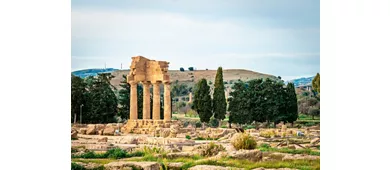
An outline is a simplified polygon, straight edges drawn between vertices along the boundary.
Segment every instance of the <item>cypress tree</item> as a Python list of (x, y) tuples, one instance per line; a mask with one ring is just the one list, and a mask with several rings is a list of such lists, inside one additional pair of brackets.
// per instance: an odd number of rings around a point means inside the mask
[(244, 82), (240, 81), (238, 81), (233, 85), (232, 89), (231, 96), (229, 99), (229, 107), (228, 109), (230, 113), (229, 116), (229, 123), (236, 123), (241, 124), (250, 123), (252, 119), (252, 115), (249, 108), (250, 105), (249, 100), (250, 102), (248, 87)]
[[(72, 73), (71, 80), (71, 119), (72, 123), (74, 122), (75, 118), (74, 116), (76, 116), (76, 121), (79, 121), (80, 115), (80, 109), (81, 105), (85, 105), (86, 99), (86, 84), (82, 78), (75, 76)], [(85, 111), (85, 106), (83, 108)]]
[(98, 75), (97, 79), (94, 81), (92, 86), (89, 90), (89, 99), (87, 104), (90, 106), (90, 113), (85, 115), (85, 117), (83, 113), (83, 122), (88, 123), (110, 123), (115, 122), (114, 117), (117, 111), (117, 99), (115, 94), (109, 81), (114, 77), (109, 73), (103, 73)]
[(126, 79), (126, 75), (123, 75), (122, 78), (123, 78), (120, 84), (120, 86), (123, 88), (119, 90), (118, 101), (118, 102), (120, 106), (118, 108), (118, 116), (119, 116), (123, 119), (129, 119), (130, 101), (130, 84), (128, 84)]
[(199, 114), (200, 120), (201, 122), (206, 123), (204, 122), (209, 122), (212, 115), (212, 102), (210, 94), (210, 88), (207, 84), (206, 78), (205, 80), (204, 78), (200, 80), (196, 85), (194, 97), (193, 108)]
[(225, 89), (223, 79), (223, 74), (222, 67), (219, 67), (216, 74), (214, 87), (213, 100), (213, 106), (214, 118), (219, 120), (219, 123), (221, 123), (221, 120), (225, 119), (226, 109), (227, 105), (225, 95)]
[(317, 92), (318, 93), (320, 93), (320, 75), (318, 72), (312, 81), (312, 84), (313, 90)]
[(298, 107), (297, 98), (294, 85), (293, 83), (288, 83), (286, 91), (287, 95), (287, 113), (288, 111), (287, 122), (288, 122), (292, 123), (297, 120), (298, 116)]

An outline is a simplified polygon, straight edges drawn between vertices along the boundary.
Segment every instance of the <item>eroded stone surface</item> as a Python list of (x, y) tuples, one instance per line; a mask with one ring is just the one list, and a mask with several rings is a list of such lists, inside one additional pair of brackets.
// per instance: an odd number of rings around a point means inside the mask
[(160, 167), (159, 163), (155, 162), (131, 162), (120, 161), (116, 162), (112, 162), (104, 165), (105, 169), (108, 170), (121, 170), (124, 168), (133, 167), (138, 168), (144, 170), (159, 170), (160, 168)]
[(173, 163), (168, 163), (167, 167), (168, 167), (169, 170), (181, 170), (181, 166), (182, 167), (184, 163), (182, 162), (177, 162)]
[(242, 159), (254, 161), (261, 161), (262, 159), (262, 152), (260, 150), (256, 149), (252, 150), (241, 150), (230, 152), (228, 153), (230, 157), (234, 158), (235, 159)]
[(87, 163), (77, 162), (73, 162), (75, 163), (82, 166), (86, 169), (88, 170), (89, 169), (94, 169), (99, 167), (102, 165), (95, 163), (90, 163), (92, 162)]
[(188, 169), (191, 170), (244, 170), (244, 168), (240, 168), (228, 167), (217, 166), (209, 165), (197, 165)]

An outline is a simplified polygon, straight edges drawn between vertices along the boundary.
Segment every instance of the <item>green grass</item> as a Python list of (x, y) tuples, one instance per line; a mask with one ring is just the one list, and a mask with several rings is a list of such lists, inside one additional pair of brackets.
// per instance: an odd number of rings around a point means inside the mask
[(101, 159), (93, 159), (95, 158), (91, 159), (77, 158), (72, 158), (72, 161), (75, 162), (90, 163), (88, 162), (100, 164), (102, 165), (107, 164), (111, 162), (117, 161), (118, 160), (112, 159), (105, 159), (107, 158)]
[[(71, 170), (86, 170), (86, 168), (80, 165), (73, 162), (71, 164)], [(88, 170), (104, 170), (104, 167), (102, 166), (101, 166), (91, 169)]]
[(247, 125), (243, 127), (245, 130), (251, 129), (255, 129), (256, 127), (252, 125)]
[(312, 149), (298, 149), (280, 148), (273, 148), (271, 147), (267, 144), (263, 144), (257, 149), (259, 149), (264, 152), (278, 152), (282, 153), (297, 154), (304, 154), (309, 155), (320, 156), (320, 152), (311, 150)]
[(89, 151), (80, 155), (76, 155), (78, 156), (72, 154), (72, 158), (83, 158), (87, 159), (104, 158), (109, 158), (113, 159), (128, 158), (138, 156), (144, 156), (145, 154), (144, 152), (136, 151), (138, 152), (129, 153), (126, 151), (119, 148), (113, 148), (104, 153), (96, 153), (93, 151)]
[(227, 158), (223, 158), (219, 160), (210, 160), (192, 161), (186, 162), (182, 167), (183, 169), (187, 169), (196, 165), (211, 165), (228, 167), (232, 167), (248, 169), (252, 169), (261, 167), (266, 168), (290, 168), (308, 170), (313, 170), (320, 169), (320, 160), (302, 160), (280, 161), (268, 161), (254, 162), (247, 160), (242, 160)]
[[(309, 115), (301, 114), (299, 114), (298, 119), (299, 120), (313, 120), (313, 117)], [(314, 116), (314, 120), (320, 120), (320, 117), (318, 116)]]
[(220, 138), (205, 138), (201, 137), (197, 137), (193, 140), (217, 140)]
[[(183, 162), (182, 170), (185, 170), (197, 165), (211, 165), (233, 167), (248, 169), (252, 169), (260, 167), (267, 168), (287, 168), (307, 170), (315, 170), (320, 169), (320, 160), (291, 160), (279, 161), (281, 160), (265, 161), (255, 162), (247, 160), (241, 160), (229, 158), (223, 158), (216, 160), (207, 160), (202, 157), (198, 155), (194, 156), (190, 158), (178, 158), (172, 159), (162, 158), (158, 158), (152, 155), (146, 155), (141, 158), (129, 158), (124, 160), (129, 161), (151, 161), (160, 163), (162, 166), (166, 167), (167, 164), (171, 162)], [(110, 162), (117, 161), (113, 159), (72, 159), (72, 161), (83, 162), (85, 163), (90, 162), (102, 164), (106, 164)]]

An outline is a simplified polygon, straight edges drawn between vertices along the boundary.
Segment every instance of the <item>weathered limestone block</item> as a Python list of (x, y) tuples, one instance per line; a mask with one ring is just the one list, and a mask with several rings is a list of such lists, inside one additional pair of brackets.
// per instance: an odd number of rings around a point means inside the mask
[(166, 155), (168, 159), (172, 159), (182, 157), (191, 157), (195, 154), (191, 152), (178, 152), (176, 153), (169, 153)]
[(103, 135), (114, 135), (115, 131), (115, 128), (111, 126), (109, 126), (105, 128), (103, 132)]
[(214, 156), (218, 154), (219, 152), (227, 150), (225, 148), (225, 147), (219, 144), (204, 144), (194, 147), (194, 148), (193, 152), (198, 154), (202, 156)]
[(208, 165), (207, 165), (197, 165), (188, 169), (191, 170), (244, 170), (244, 168), (227, 167), (218, 166)]
[(108, 138), (107, 137), (103, 137), (103, 138), (98, 139), (98, 142), (107, 142), (108, 140)]
[(98, 135), (103, 135), (103, 131), (105, 130), (101, 129), (103, 130), (98, 130)]
[(72, 140), (73, 139), (77, 139), (77, 134), (78, 134), (77, 130), (73, 129), (72, 128), (71, 135)]
[(179, 131), (179, 126), (177, 125), (171, 125), (170, 128), (170, 133), (169, 137), (174, 138), (176, 137)]
[(314, 139), (310, 141), (310, 144), (314, 145), (320, 142), (320, 138), (316, 137), (318, 138), (314, 138)]
[(169, 136), (171, 132), (171, 130), (167, 128), (162, 128), (160, 131), (160, 136), (164, 138), (169, 137)]
[(95, 169), (101, 166), (100, 164), (94, 163), (88, 162), (90, 163), (75, 162), (73, 163), (75, 163), (82, 166), (86, 169), (88, 170), (89, 169)]
[(86, 134), (87, 128), (80, 128), (79, 133), (82, 134)]
[(297, 154), (284, 154), (285, 156), (281, 159), (284, 160), (296, 160), (300, 159), (307, 160), (313, 160), (320, 159), (320, 156), (309, 155)]
[(160, 167), (159, 163), (155, 162), (130, 162), (120, 161), (118, 162), (112, 162), (104, 165), (105, 169), (108, 170), (121, 170), (124, 168), (133, 167), (144, 170), (159, 170), (160, 168)]
[(172, 163), (168, 163), (168, 165), (167, 166), (169, 170), (181, 170), (182, 168), (180, 167), (182, 167), (184, 163), (182, 162), (176, 162), (174, 163), (173, 161)]
[(92, 124), (89, 124), (87, 127), (86, 134), (88, 135), (92, 135), (96, 134), (96, 125)]
[(235, 159), (242, 159), (254, 161), (261, 161), (262, 159), (262, 152), (260, 150), (256, 149), (252, 150), (241, 150), (230, 152), (229, 155), (230, 156)]
[(102, 130), (105, 128), (105, 124), (96, 124), (96, 129), (97, 131)]

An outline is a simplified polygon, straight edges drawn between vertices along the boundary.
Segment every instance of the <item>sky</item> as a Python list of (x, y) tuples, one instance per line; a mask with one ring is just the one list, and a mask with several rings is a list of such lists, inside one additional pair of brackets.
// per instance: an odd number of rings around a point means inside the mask
[(186, 69), (192, 66), (199, 70), (204, 69), (216, 70), (220, 65), (224, 69), (245, 69), (277, 76), (281, 76), (283, 80), (290, 80), (294, 78), (313, 76), (320, 71), (320, 1), (313, 0), (178, 0), (72, 0), (72, 29), (71, 60), (72, 71), (91, 68), (118, 68), (129, 69), (131, 57), (141, 55), (154, 60), (161, 60), (170, 62), (169, 70), (177, 70), (181, 67)]

